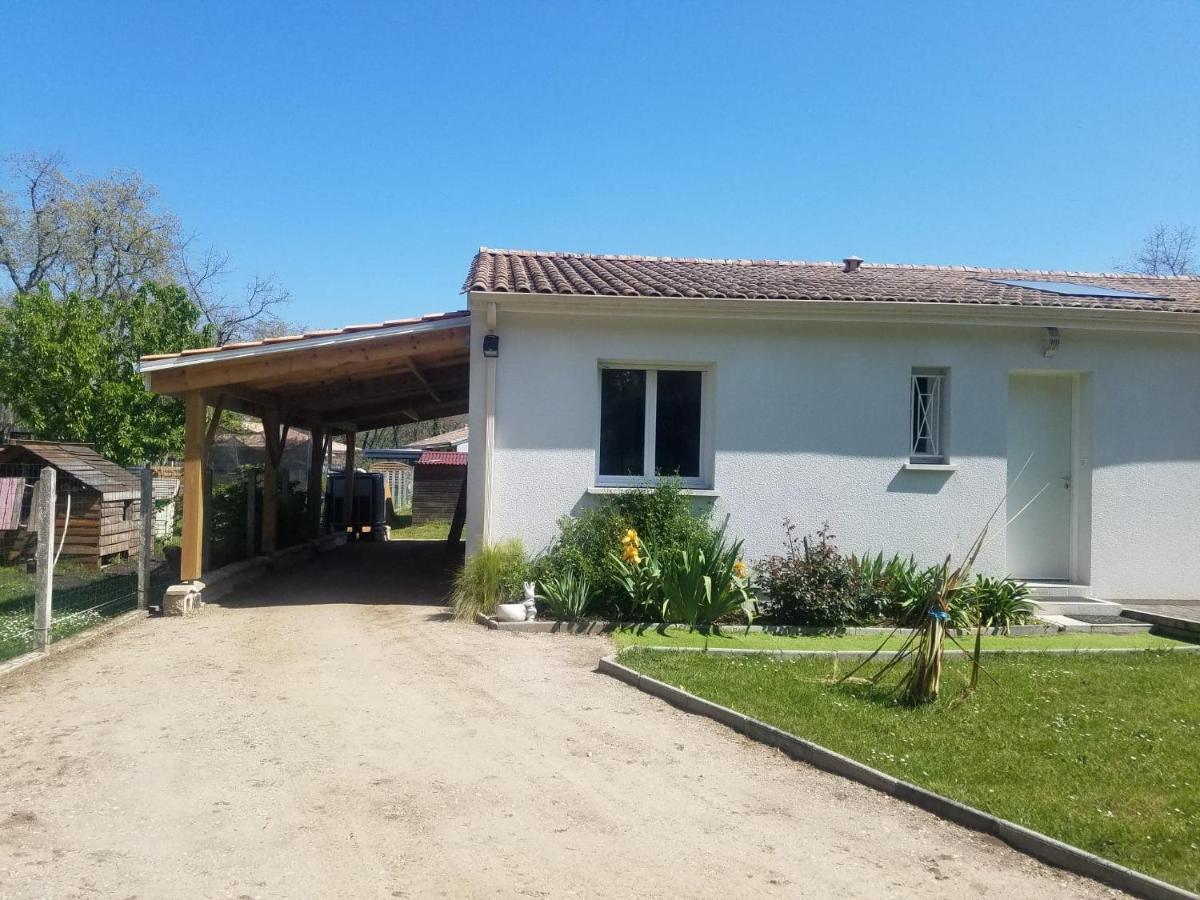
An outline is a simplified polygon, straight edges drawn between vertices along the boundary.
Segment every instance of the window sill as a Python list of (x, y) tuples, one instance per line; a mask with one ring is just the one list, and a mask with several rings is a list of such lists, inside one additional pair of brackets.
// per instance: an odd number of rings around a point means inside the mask
[(902, 465), (903, 470), (912, 471), (936, 472), (947, 473), (956, 471), (958, 467), (956, 463), (927, 463), (907, 462)]
[[(649, 493), (655, 490), (655, 486), (651, 485), (645, 486), (614, 486), (594, 485), (587, 488), (587, 493), (594, 495), (611, 495), (627, 493)], [(718, 491), (712, 489), (681, 487), (679, 493), (685, 496), (704, 498), (718, 498), (720, 495)]]

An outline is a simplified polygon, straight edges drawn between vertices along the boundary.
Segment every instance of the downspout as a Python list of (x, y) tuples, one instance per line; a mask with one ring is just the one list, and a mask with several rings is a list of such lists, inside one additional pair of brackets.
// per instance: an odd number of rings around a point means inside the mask
[[(493, 465), (496, 398), (496, 379), (497, 357), (484, 356), (485, 401), (485, 408), (483, 460), (484, 467), (482, 493), (480, 527), (481, 534), (480, 547), (487, 547), (491, 543), (492, 471)], [(486, 321), (488, 334), (496, 334), (497, 310), (495, 302), (488, 302), (486, 308)]]

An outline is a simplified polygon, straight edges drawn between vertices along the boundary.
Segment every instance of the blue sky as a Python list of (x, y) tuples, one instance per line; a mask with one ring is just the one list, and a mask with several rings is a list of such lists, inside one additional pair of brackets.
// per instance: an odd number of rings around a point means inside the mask
[(696, 256), (834, 259), (854, 253), (868, 260), (1103, 270), (1130, 256), (1155, 222), (1200, 222), (1200, 2), (1073, 2), (585, 3), (34, 3), (4, 2), (5, 58), (0, 73), (0, 151), (58, 150), (82, 173), (134, 168), (159, 187), (163, 200), (201, 240), (229, 251), (242, 272), (275, 273), (296, 297), (288, 316), (315, 328), (461, 307), (460, 283), (477, 246)]

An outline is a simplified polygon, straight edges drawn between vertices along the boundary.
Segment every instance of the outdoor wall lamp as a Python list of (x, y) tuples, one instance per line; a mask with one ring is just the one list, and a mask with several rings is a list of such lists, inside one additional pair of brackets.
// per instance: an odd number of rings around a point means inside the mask
[(486, 334), (483, 338), (483, 356), (486, 358), (495, 358), (499, 356), (499, 336), (495, 334)]

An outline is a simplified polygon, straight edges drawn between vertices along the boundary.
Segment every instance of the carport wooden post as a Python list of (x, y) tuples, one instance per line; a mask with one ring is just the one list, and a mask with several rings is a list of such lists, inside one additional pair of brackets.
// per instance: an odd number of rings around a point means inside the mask
[(195, 390), (185, 394), (185, 451), (183, 481), (183, 516), (181, 545), (181, 582), (197, 581), (201, 578), (203, 559), (204, 501), (204, 479), (206, 439), (206, 402), (202, 392)]
[(347, 431), (345, 437), (346, 448), (345, 452), (343, 485), (344, 489), (342, 518), (344, 527), (348, 530), (353, 524), (353, 514), (355, 481), (356, 451), (356, 431)]
[(307, 507), (310, 537), (320, 536), (321, 516), (321, 501), (322, 471), (324, 460), (324, 452), (325, 430), (319, 426), (314, 426), (310, 432), (310, 447), (307, 494)]

